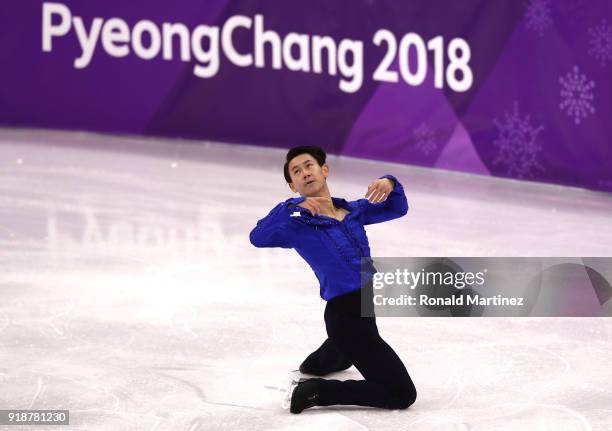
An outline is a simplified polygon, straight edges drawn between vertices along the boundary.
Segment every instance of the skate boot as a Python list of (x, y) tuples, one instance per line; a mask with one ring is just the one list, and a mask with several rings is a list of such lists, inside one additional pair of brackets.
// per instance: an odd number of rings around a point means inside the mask
[(298, 414), (306, 409), (317, 405), (319, 398), (319, 379), (306, 379), (298, 382), (297, 386), (292, 391), (291, 396), (290, 409), (291, 413)]
[(289, 410), (290, 407), (292, 394), (294, 390), (298, 385), (300, 383), (307, 380), (307, 378), (302, 377), (301, 373), (297, 370), (294, 370), (292, 373), (287, 385), (285, 396), (281, 403), (281, 407), (285, 410)]

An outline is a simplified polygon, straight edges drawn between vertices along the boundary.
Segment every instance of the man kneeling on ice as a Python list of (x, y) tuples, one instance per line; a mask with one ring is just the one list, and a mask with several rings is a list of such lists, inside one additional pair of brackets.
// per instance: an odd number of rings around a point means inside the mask
[(284, 177), (293, 192), (299, 193), (301, 197), (289, 199), (279, 204), (264, 218), (260, 220), (250, 234), (250, 242), (257, 247), (273, 247), (294, 248), (313, 269), (320, 283), (320, 296), (327, 301), (324, 317), (328, 337), (319, 348), (308, 356), (299, 367), (301, 373), (321, 376), (347, 369), (353, 364), (365, 379), (343, 381), (319, 378), (301, 379), (290, 393), (290, 412), (297, 413), (314, 406), (355, 405), (394, 409), (406, 409), (416, 401), (416, 389), (403, 363), (391, 347), (379, 335), (372, 308), (364, 318), (361, 314), (361, 294), (365, 297), (365, 303), (373, 307), (373, 295), (372, 280), (362, 285), (361, 259), (370, 257), (369, 244), (364, 226), (399, 218), (407, 213), (408, 205), (402, 186), (394, 176), (386, 175), (370, 184), (364, 199), (349, 202), (344, 199), (331, 196), (326, 180), (330, 171), (326, 161), (326, 153), (320, 147), (304, 146), (289, 149), (284, 167)]

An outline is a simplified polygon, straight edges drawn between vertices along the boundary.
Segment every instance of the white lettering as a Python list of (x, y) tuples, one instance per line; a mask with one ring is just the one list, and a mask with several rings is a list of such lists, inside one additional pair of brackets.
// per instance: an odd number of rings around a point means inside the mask
[(173, 44), (172, 40), (173, 36), (178, 35), (179, 37), (180, 57), (182, 61), (190, 61), (190, 38), (189, 29), (182, 23), (173, 24), (167, 23), (163, 23), (163, 56), (164, 60), (171, 60), (173, 57)]
[[(125, 57), (132, 53), (139, 58), (149, 60), (159, 57), (169, 61), (176, 58), (184, 62), (196, 60), (192, 71), (196, 77), (209, 78), (217, 75), (221, 61), (221, 52), (234, 66), (263, 68), (267, 65), (278, 71), (285, 66), (287, 70), (321, 74), (325, 71), (330, 76), (341, 75), (339, 86), (341, 91), (351, 93), (360, 89), (363, 83), (363, 41), (344, 39), (337, 42), (332, 37), (291, 32), (283, 36), (272, 30), (265, 30), (263, 14), (256, 14), (253, 18), (242, 15), (230, 16), (222, 26), (197, 25), (193, 30), (182, 23), (156, 23), (150, 20), (140, 20), (132, 27), (123, 19), (118, 17), (102, 18), (85, 18), (73, 15), (66, 5), (58, 3), (43, 3), (42, 18), (42, 49), (46, 52), (52, 51), (54, 38), (67, 36), (74, 26), (74, 33), (81, 49), (79, 56), (73, 62), (75, 68), (82, 69), (90, 66), (99, 41), (103, 51), (114, 58)], [(250, 32), (253, 42), (252, 49), (237, 49), (235, 34), (239, 28)], [(266, 64), (266, 52), (270, 61)]]
[(221, 35), (223, 50), (225, 54), (232, 63), (238, 66), (243, 67), (251, 66), (253, 62), (253, 58), (251, 54), (241, 54), (237, 52), (233, 44), (232, 37), (234, 30), (238, 27), (243, 27), (249, 29), (251, 28), (252, 20), (248, 17), (239, 15), (229, 18), (223, 27), (222, 33)]
[(74, 68), (81, 69), (87, 67), (91, 60), (92, 59), (103, 22), (103, 18), (94, 18), (89, 34), (86, 31), (83, 21), (80, 17), (73, 17), (73, 23), (82, 52), (80, 57), (77, 58), (74, 63)]
[[(219, 34), (217, 27), (211, 27), (204, 25), (198, 25), (195, 29), (192, 35), (192, 48), (194, 56), (200, 64), (194, 66), (194, 74), (201, 78), (208, 78), (214, 76), (217, 72), (219, 68), (219, 59), (218, 44)], [(209, 49), (205, 51), (202, 47), (202, 39), (206, 37), (208, 39)]]
[(272, 68), (277, 70), (282, 68), (281, 59), (281, 43), (279, 35), (272, 30), (264, 31), (263, 26), (263, 16), (259, 14), (255, 16), (255, 32), (254, 36), (255, 44), (255, 66), (262, 69), (265, 65), (265, 44), (270, 43), (272, 50)]
[[(310, 72), (309, 44), (309, 39), (307, 35), (293, 33), (289, 33), (285, 38), (283, 45), (283, 59), (289, 70), (297, 71)], [(292, 56), (292, 52), (293, 46), (297, 46), (299, 54), (297, 59)]]
[(129, 53), (129, 46), (130, 33), (129, 28), (126, 22), (119, 18), (113, 18), (106, 21), (102, 30), (102, 46), (109, 55), (116, 57), (126, 57)]
[[(43, 3), (42, 43), (43, 51), (48, 52), (52, 51), (52, 38), (55, 36), (64, 36), (69, 32), (71, 25), (71, 12), (65, 5), (58, 3)], [(60, 25), (53, 25), (53, 15), (59, 15), (61, 19)]]
[[(149, 60), (157, 56), (161, 48), (161, 37), (159, 29), (154, 22), (147, 20), (143, 20), (138, 22), (137, 22), (132, 31), (132, 46), (136, 55), (143, 59)], [(143, 40), (143, 36), (145, 33), (149, 33), (150, 43), (149, 47), (145, 47)]]
[[(356, 41), (345, 39), (340, 42), (338, 56), (338, 64), (342, 77), (350, 80), (341, 79), (339, 85), (340, 89), (345, 92), (350, 93), (357, 91), (361, 87), (363, 80), (363, 43), (360, 41)], [(352, 62), (350, 64), (347, 58), (350, 54), (352, 58)]]

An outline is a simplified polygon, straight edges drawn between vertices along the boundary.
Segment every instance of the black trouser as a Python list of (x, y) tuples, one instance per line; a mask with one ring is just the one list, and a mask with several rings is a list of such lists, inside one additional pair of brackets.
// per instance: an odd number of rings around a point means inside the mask
[[(341, 381), (337, 380), (317, 379), (319, 383), (319, 405), (356, 405), (396, 409), (405, 409), (416, 401), (416, 389), (406, 369), (400, 359), (390, 346), (380, 337), (376, 324), (375, 317), (361, 317), (361, 290), (353, 292), (333, 298), (327, 303), (324, 315), (328, 338), (322, 345), (305, 360), (301, 367), (302, 371), (317, 375), (324, 375), (336, 370), (348, 368), (352, 363), (366, 380), (351, 380)], [(361, 289), (367, 297), (366, 303), (371, 304), (372, 288), (371, 284)]]

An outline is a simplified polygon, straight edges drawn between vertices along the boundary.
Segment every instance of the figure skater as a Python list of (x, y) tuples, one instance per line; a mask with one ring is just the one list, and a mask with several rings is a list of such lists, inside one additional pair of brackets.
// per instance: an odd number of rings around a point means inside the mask
[[(278, 204), (265, 218), (259, 220), (250, 234), (250, 242), (257, 247), (272, 247), (293, 248), (311, 267), (320, 283), (320, 295), (326, 302), (324, 317), (328, 337), (317, 350), (310, 354), (299, 367), (301, 373), (313, 375), (318, 377), (300, 380), (290, 393), (290, 411), (297, 414), (313, 406), (348, 405), (368, 406), (389, 409), (406, 409), (416, 401), (416, 389), (403, 363), (394, 351), (379, 335), (373, 310), (371, 277), (369, 282), (362, 282), (362, 258), (370, 258), (369, 244), (364, 226), (399, 218), (407, 213), (408, 206), (402, 185), (393, 175), (386, 175), (374, 181), (368, 186), (365, 198), (348, 202), (344, 199), (331, 196), (326, 180), (330, 172), (324, 149), (314, 146), (299, 146), (288, 150), (284, 167), (284, 177), (292, 191), (301, 195)], [(355, 366), (365, 379), (343, 381), (320, 378), (331, 373), (347, 369), (351, 364)], [(362, 299), (368, 309), (362, 314)]]

